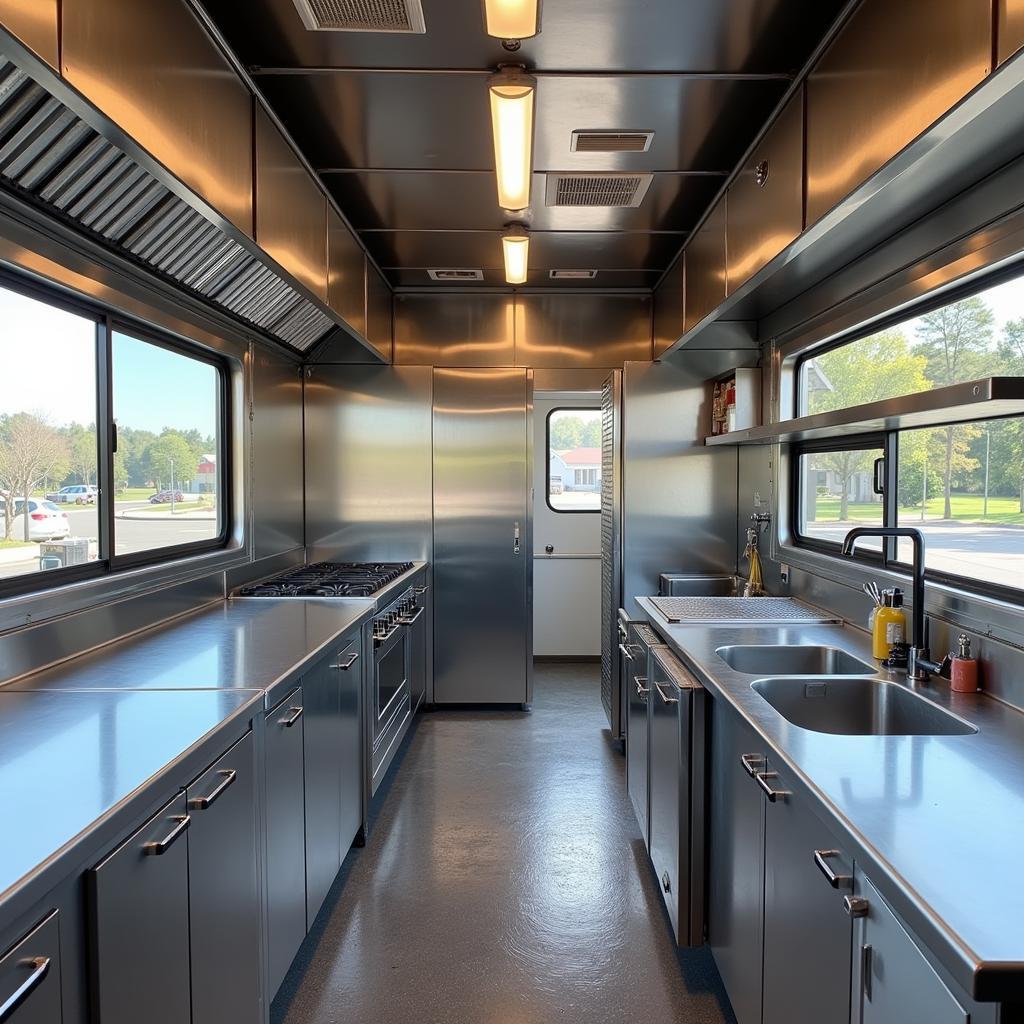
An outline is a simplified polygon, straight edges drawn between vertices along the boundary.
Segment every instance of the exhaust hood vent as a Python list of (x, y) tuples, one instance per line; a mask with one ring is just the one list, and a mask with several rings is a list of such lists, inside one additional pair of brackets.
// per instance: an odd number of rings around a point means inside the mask
[(445, 269), (428, 269), (428, 275), (431, 280), (439, 282), (452, 282), (483, 281), (483, 273), (481, 269), (443, 268)]
[(640, 207), (653, 178), (650, 173), (618, 173), (550, 172), (546, 180), (546, 206), (551, 207)]
[(305, 28), (314, 31), (408, 33), (425, 34), (425, 23), (420, 0), (293, 0)]
[(640, 153), (649, 151), (654, 135), (654, 131), (638, 132), (607, 130), (577, 130), (572, 132), (570, 151), (581, 153)]
[(248, 249), (169, 190), (133, 158), (100, 135), (27, 74), (0, 54), (0, 185), (105, 243), (108, 247), (299, 350), (307, 351), (335, 326), (333, 320)]
[(590, 280), (596, 278), (597, 274), (597, 270), (551, 270), (549, 274), (550, 280)]

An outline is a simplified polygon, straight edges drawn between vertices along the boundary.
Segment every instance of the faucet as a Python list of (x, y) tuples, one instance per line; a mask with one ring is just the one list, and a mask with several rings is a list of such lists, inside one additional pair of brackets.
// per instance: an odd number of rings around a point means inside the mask
[(948, 655), (940, 662), (931, 661), (924, 608), (925, 600), (925, 539), (920, 530), (913, 528), (889, 527), (859, 527), (853, 529), (847, 534), (842, 546), (842, 554), (846, 557), (853, 557), (855, 547), (858, 540), (867, 537), (902, 537), (910, 539), (913, 543), (912, 586), (912, 642), (909, 647), (907, 676), (916, 681), (928, 681), (932, 674), (948, 677), (952, 661)]

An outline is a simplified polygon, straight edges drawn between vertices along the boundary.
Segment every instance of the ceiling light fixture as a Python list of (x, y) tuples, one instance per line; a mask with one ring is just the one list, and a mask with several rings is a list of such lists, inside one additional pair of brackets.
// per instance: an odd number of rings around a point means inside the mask
[(502, 240), (506, 282), (511, 285), (526, 284), (528, 273), (529, 243), (529, 231), (524, 225), (514, 224), (506, 228), (502, 235)]
[(539, 31), (539, 14), (540, 0), (484, 0), (486, 31), (490, 36), (504, 40), (516, 40), (534, 37)]
[(489, 79), (489, 91), (499, 204), (504, 210), (515, 211), (526, 209), (530, 202), (536, 80), (518, 68), (503, 68)]

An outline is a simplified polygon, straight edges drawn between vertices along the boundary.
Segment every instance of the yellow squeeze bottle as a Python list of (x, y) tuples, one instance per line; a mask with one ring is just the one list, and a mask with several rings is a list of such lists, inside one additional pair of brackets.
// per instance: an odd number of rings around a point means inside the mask
[(877, 609), (872, 632), (874, 659), (884, 660), (889, 657), (891, 648), (896, 644), (906, 642), (906, 614), (903, 608), (903, 592), (897, 588), (891, 591), (883, 591), (883, 605)]

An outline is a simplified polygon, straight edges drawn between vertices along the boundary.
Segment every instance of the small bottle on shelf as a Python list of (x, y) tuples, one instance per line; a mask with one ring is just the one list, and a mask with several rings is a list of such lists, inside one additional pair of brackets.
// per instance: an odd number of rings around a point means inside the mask
[(958, 639), (959, 651), (952, 659), (951, 678), (951, 689), (955, 692), (974, 692), (978, 690), (979, 663), (971, 654), (971, 640), (965, 633), (961, 633)]

